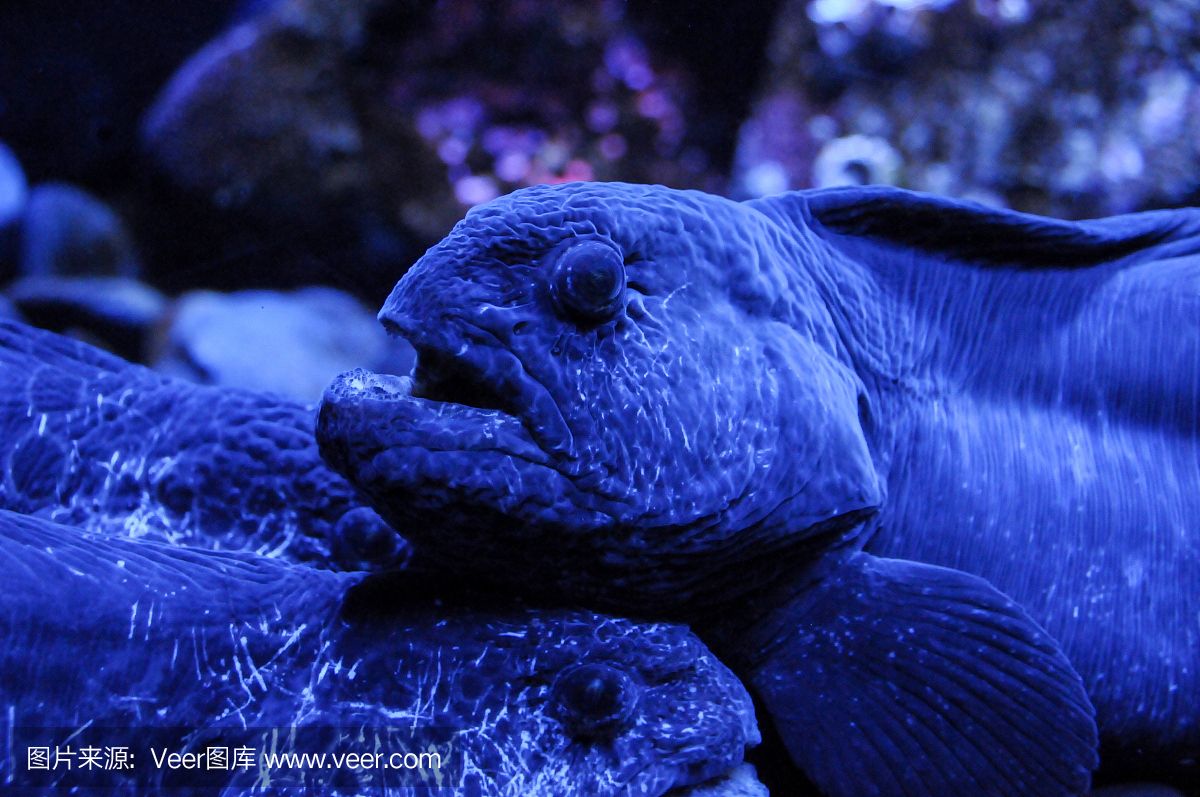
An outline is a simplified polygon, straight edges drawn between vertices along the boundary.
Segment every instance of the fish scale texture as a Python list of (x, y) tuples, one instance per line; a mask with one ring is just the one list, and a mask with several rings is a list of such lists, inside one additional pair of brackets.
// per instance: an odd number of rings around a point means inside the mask
[[(1200, 381), (1200, 210), (1187, 208), (1080, 222), (1059, 221), (883, 187), (788, 193), (744, 202), (657, 186), (591, 183), (529, 188), (476, 208), (402, 277), (379, 315), (384, 325), (413, 344), (419, 358), (411, 381), (357, 372), (336, 381), (323, 400), (316, 436), (329, 463), (365, 491), (379, 510), (446, 565), (515, 590), (534, 583), (609, 607), (669, 612), (697, 620), (727, 611), (716, 643), (754, 681), (754, 629), (779, 622), (788, 595), (838, 580), (809, 580), (812, 570), (855, 551), (978, 576), (1027, 613), (1027, 639), (1044, 633), (1059, 646), (1032, 666), (1062, 690), (1082, 679), (1090, 701), (1070, 708), (1072, 727), (1097, 711), (1104, 777), (1194, 777), (1200, 764), (1200, 593), (1188, 586), (1200, 582)], [(1064, 752), (1045, 788), (1069, 787), (1093, 756), (1067, 740), (1051, 742)], [(798, 678), (765, 705), (786, 723), (786, 701), (811, 698)], [(1031, 716), (1028, 739), (1048, 718)]]
[[(360, 499), (355, 488), (321, 462), (313, 435), (314, 409), (275, 395), (201, 386), (166, 378), (75, 341), (14, 323), (0, 324), (0, 432), (7, 441), (0, 491), (0, 506), (115, 535), (152, 538), (227, 550), (244, 550), (341, 569), (402, 562), (406, 547)], [(349, 546), (352, 531), (368, 541), (383, 539), (377, 548)]]
[(1030, 622), (1022, 609), (979, 579), (957, 571), (860, 555), (829, 576), (838, 583), (820, 588), (787, 609), (787, 623), (777, 620), (790, 636), (771, 643), (753, 680), (775, 712), (795, 755), (813, 780), (835, 794), (876, 794), (1071, 795), (1086, 790), (1096, 759), (1096, 730), (1091, 706), (1080, 680), (1053, 640)]
[[(364, 576), (336, 573), (247, 554), (194, 550), (149, 541), (108, 538), (0, 509), (0, 561), (7, 579), (0, 597), (0, 698), (7, 707), (8, 729), (105, 730), (107, 743), (158, 745), (173, 752), (198, 752), (213, 744), (271, 745), (281, 752), (426, 750), (427, 743), (464, 763), (443, 765), (460, 793), (494, 797), (529, 795), (656, 795), (718, 776), (740, 765), (745, 746), (758, 741), (750, 698), (736, 678), (682, 625), (631, 622), (582, 610), (454, 606), (435, 600), (433, 582), (401, 585), (410, 599), (381, 604), (377, 585), (363, 598)], [(374, 793), (413, 797), (431, 792), (416, 780), (331, 781), (313, 767), (297, 782), (278, 772), (276, 786), (300, 786), (332, 794)], [(567, 688), (582, 668), (586, 677), (623, 685), (621, 712), (601, 735), (578, 733), (597, 711)], [(112, 794), (172, 794), (189, 782), (141, 761), (135, 771), (111, 782)], [(229, 774), (219, 785), (243, 793), (265, 793), (256, 768)], [(51, 794), (81, 782), (57, 769), (35, 793)], [(33, 744), (63, 744), (43, 731)]]

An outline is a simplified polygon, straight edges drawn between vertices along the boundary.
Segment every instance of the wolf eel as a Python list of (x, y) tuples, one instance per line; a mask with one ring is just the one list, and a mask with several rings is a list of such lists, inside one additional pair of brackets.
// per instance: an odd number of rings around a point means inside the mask
[[(750, 698), (740, 683), (683, 625), (639, 623), (580, 610), (491, 605), (486, 610), (436, 599), (437, 583), (394, 572), (382, 586), (361, 574), (338, 573), (251, 554), (196, 550), (154, 541), (115, 539), (0, 509), (0, 563), (5, 581), (0, 600), (0, 703), (5, 721), (0, 780), (23, 794), (53, 794), (76, 788), (116, 795), (325, 793), (329, 794), (587, 797), (690, 794), (693, 784), (705, 794), (763, 794), (740, 767), (745, 747), (759, 740)], [(441, 755), (440, 780), (422, 779), (395, 766), (264, 770), (263, 753), (432, 752)], [(76, 765), (84, 747), (128, 746), (135, 757), (129, 770), (58, 766), (46, 772), (26, 766), (26, 746), (71, 750)], [(206, 754), (210, 747), (225, 748), (224, 767), (177, 771), (155, 763), (151, 756)], [(231, 751), (240, 746), (257, 751), (248, 768), (234, 766)], [(380, 610), (379, 590), (391, 595), (390, 608)]]
[(153, 538), (195, 547), (247, 551), (340, 570), (402, 566), (410, 552), (403, 539), (386, 526), (350, 483), (322, 463), (314, 438), (315, 408), (275, 394), (208, 386), (164, 376), (78, 341), (15, 322), (0, 321), (0, 435), (7, 447), (0, 455), (0, 507), (116, 536)]
[(1200, 210), (1181, 209), (1070, 223), (883, 187), (795, 193), (739, 202), (697, 192), (629, 184), (573, 184), (522, 190), (474, 209), (401, 278), (378, 317), (419, 354), (411, 377), (350, 371), (326, 392), (317, 429), (322, 451), (330, 463), (368, 493), (383, 517), (410, 530), (415, 548), (453, 568), (518, 589), (536, 585), (608, 606), (684, 617), (760, 694), (795, 762), (829, 795), (1082, 794), (1099, 759), (1100, 778), (1159, 777), (1195, 784), (1200, 750)]

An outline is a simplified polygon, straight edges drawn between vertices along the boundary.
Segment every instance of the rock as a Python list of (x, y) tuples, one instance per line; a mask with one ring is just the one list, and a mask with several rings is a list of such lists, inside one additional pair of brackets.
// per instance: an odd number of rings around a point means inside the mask
[[(299, 1), (270, 7), (224, 33), (190, 58), (168, 84), (144, 121), (145, 146), (160, 166), (182, 187), (206, 195), (214, 205), (263, 216), (307, 219), (334, 202), (367, 202), (373, 177), (361, 119), (353, 104), (349, 59), (362, 42), (362, 18), (377, 1), (359, 0), (342, 4)], [(401, 150), (419, 143), (415, 136), (402, 137), (393, 142)]]
[(120, 217), (104, 203), (83, 190), (67, 184), (47, 183), (34, 188), (29, 197), (21, 232), (22, 244), (20, 271), (27, 276), (47, 277), (56, 276), (112, 276), (133, 277), (137, 275), (139, 267), (132, 239)]
[(1092, 217), (1155, 207), (1194, 204), (1200, 196), (1200, 66), (1194, 55), (1200, 32), (1200, 7), (1181, 1), (1120, 0), (1114, 3), (1007, 0), (1002, 2), (842, 0), (788, 0), (783, 5), (769, 52), (770, 67), (753, 114), (741, 130), (734, 174), (734, 193), (745, 196), (803, 187), (864, 182), (886, 183), (1061, 217)]
[(145, 170), (137, 163), (137, 122), (157, 90), (184, 57), (225, 26), (236, 0), (175, 0), (151, 4), (141, 0), (107, 0), (101, 3), (81, 3), (76, 0), (18, 0), (0, 4), (0, 137), (19, 154), (30, 181), (63, 180), (84, 185), (108, 199), (140, 186)]
[(35, 276), (19, 279), (8, 288), (7, 295), (29, 323), (57, 332), (66, 333), (107, 349), (127, 359), (139, 360), (144, 357), (148, 338), (153, 327), (161, 321), (166, 305), (166, 299), (153, 288), (128, 277), (54, 277)]
[(15, 155), (7, 146), (0, 142), (0, 231), (15, 222), (22, 215), (28, 196), (28, 188), (25, 176), (20, 164)]
[(19, 312), (13, 304), (7, 297), (0, 295), (0, 319), (7, 320), (23, 320)]
[(153, 358), (152, 367), (171, 376), (188, 378), (198, 382), (272, 392), (315, 404), (336, 374), (375, 362), (385, 371), (408, 373), (415, 359), (407, 345), (389, 338), (374, 318), (374, 314), (347, 294), (318, 286), (289, 293), (250, 291), (227, 294), (204, 291), (193, 292), (181, 298), (171, 314), (171, 323)]
[[(206, 272), (206, 282), (213, 287), (296, 286), (315, 281), (330, 282), (331, 272), (345, 272), (344, 287), (375, 298), (394, 282), (397, 272), (460, 215), (436, 157), (404, 114), (387, 113), (385, 92), (365, 58), (365, 21), (379, 0), (289, 0), (246, 12), (246, 18), (194, 54), (165, 87), (143, 121), (143, 147), (170, 183), (214, 217), (209, 249), (163, 258), (170, 263), (237, 257), (237, 268)], [(240, 239), (229, 243), (221, 233), (230, 217), (248, 223)], [(196, 223), (196, 216), (188, 206), (163, 237)], [(272, 258), (240, 258), (243, 250), (272, 252)], [(211, 250), (211, 240), (225, 242), (225, 249)]]
[[(616, 0), (574, 0), (559, 4), (505, 4), (458, 0), (437, 7), (401, 0), (280, 0), (272, 4), (250, 3), (242, 21), (191, 57), (162, 92), (143, 122), (143, 147), (168, 182), (194, 201), (159, 238), (177, 250), (161, 260), (194, 275), (215, 260), (229, 267), (203, 271), (209, 287), (294, 286), (316, 282), (336, 285), (378, 304), (407, 264), (441, 236), (467, 208), (524, 185), (575, 180), (616, 179), (716, 190), (724, 186), (730, 125), (723, 136), (691, 124), (701, 93), (686, 66), (651, 49)], [(178, 252), (197, 241), (228, 240), (229, 218), (253, 227), (217, 252)], [(211, 226), (219, 235), (196, 234), (197, 219), (206, 212), (222, 215)]]
[(28, 188), (25, 175), (17, 158), (9, 148), (0, 141), (0, 281), (7, 280), (15, 273), (17, 259), (18, 223), (24, 211), (28, 196)]

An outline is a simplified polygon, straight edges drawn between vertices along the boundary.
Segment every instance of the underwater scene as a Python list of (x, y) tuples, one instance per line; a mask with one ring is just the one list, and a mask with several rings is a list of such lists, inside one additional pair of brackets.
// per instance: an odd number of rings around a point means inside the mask
[(0, 796), (741, 797), (1200, 797), (1200, 3), (1195, 0), (645, 0), (109, 0), (7, 0), (0, 5)]

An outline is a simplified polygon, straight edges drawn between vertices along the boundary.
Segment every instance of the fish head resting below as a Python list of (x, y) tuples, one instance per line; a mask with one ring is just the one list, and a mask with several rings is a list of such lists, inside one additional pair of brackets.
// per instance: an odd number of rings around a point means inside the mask
[(736, 594), (740, 561), (770, 561), (801, 539), (855, 526), (881, 503), (883, 487), (871, 463), (860, 420), (862, 385), (838, 356), (836, 332), (815, 290), (795, 269), (781, 265), (779, 230), (748, 206), (702, 193), (623, 183), (528, 188), (475, 209), (401, 279), (379, 314), (383, 325), (415, 346), (418, 362), (411, 378), (354, 371), (340, 377), (325, 395), (318, 431), (324, 457), (372, 496), (378, 509), (430, 556), (498, 575), (563, 585), (575, 595), (619, 594), (626, 605), (680, 603), (704, 594)]
[(752, 702), (738, 679), (685, 627), (677, 624), (637, 622), (581, 610), (502, 609), (485, 611), (443, 604), (436, 612), (403, 610), (366, 621), (354, 620), (354, 635), (338, 651), (346, 665), (359, 660), (356, 700), (371, 707), (378, 724), (421, 722), (452, 731), (448, 754), (465, 754), (464, 793), (572, 795), (684, 794), (688, 787), (729, 778), (742, 763), (746, 747), (760, 743)]
[[(464, 794), (614, 797), (671, 793), (741, 772), (745, 748), (760, 742), (751, 699), (738, 679), (683, 625), (633, 621), (580, 610), (501, 605), (484, 609), (453, 599), (435, 599), (437, 583), (397, 573), (371, 577), (330, 572), (245, 554), (204, 551), (93, 535), (28, 516), (0, 511), (0, 565), (7, 576), (0, 603), (0, 698), (7, 707), (9, 728), (30, 729), (45, 744), (48, 729), (121, 729), (174, 751), (202, 750), (221, 734), (246, 732), (250, 746), (282, 745), (281, 753), (356, 752), (386, 739), (385, 750), (435, 747)], [(254, 767), (232, 775), (234, 787), (258, 784), (263, 773)], [(78, 785), (77, 772), (57, 771), (48, 786)], [(386, 793), (427, 795), (428, 783)], [(131, 779), (162, 776), (150, 767), (127, 773)], [(288, 729), (281, 739), (259, 745), (274, 729)], [(320, 793), (376, 793), (375, 789), (341, 791)], [(159, 793), (151, 782), (140, 793)]]
[[(687, 794), (697, 784), (721, 784), (739, 774), (746, 748), (761, 742), (751, 698), (735, 675), (683, 624), (635, 621), (578, 609), (546, 609), (504, 605), (504, 599), (476, 594), (445, 596), (430, 608), (428, 596), (438, 593), (441, 574), (401, 572), (371, 576), (349, 591), (340, 614), (354, 631), (337, 652), (345, 664), (362, 660), (355, 680), (364, 691), (357, 700), (384, 707), (385, 719), (403, 724), (436, 709), (427, 723), (456, 730), (451, 748), (467, 754), (465, 793), (482, 786), (483, 793), (567, 795)], [(493, 605), (487, 610), (476, 608), (486, 600)]]

